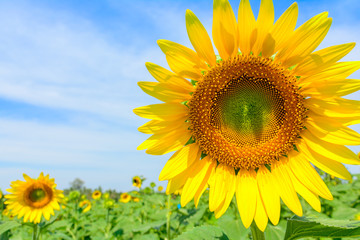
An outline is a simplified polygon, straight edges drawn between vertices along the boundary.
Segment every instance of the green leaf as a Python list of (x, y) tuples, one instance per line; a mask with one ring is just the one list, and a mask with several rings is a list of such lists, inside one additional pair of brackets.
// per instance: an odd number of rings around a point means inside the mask
[(135, 226), (132, 231), (135, 232), (140, 232), (144, 233), (148, 231), (149, 229), (154, 228), (159, 228), (161, 226), (166, 224), (166, 220), (161, 220), (159, 221), (149, 222), (144, 224), (138, 225), (140, 226)]
[(233, 240), (240, 239), (246, 239), (246, 238), (250, 232), (250, 230), (245, 228), (242, 223), (241, 220), (236, 220), (230, 216), (226, 215), (218, 219), (218, 224), (230, 240), (235, 239)]
[(133, 239), (134, 240), (158, 240), (159, 238), (157, 234), (151, 233), (150, 234), (140, 235), (135, 236)]
[(286, 232), (284, 240), (290, 240), (302, 238), (307, 237), (329, 237), (333, 238), (352, 237), (360, 237), (360, 221), (335, 220), (331, 219), (312, 218), (298, 217), (296, 216), (288, 220)]
[(0, 224), (0, 235), (9, 230), (13, 228), (21, 226), (21, 224), (15, 221), (6, 221), (8, 222), (4, 222)]
[(211, 239), (230, 240), (220, 228), (216, 226), (206, 225), (207, 226), (203, 226), (195, 227), (185, 232), (173, 240), (204, 240)]
[(285, 233), (286, 221), (280, 221), (280, 223), (278, 225), (274, 226), (270, 224), (269, 223), (264, 233), (265, 235), (265, 239), (282, 239)]

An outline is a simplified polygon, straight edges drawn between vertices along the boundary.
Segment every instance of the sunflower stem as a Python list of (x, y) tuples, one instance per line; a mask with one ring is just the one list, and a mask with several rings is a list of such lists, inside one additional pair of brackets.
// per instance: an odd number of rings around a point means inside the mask
[(38, 224), (33, 224), (33, 240), (37, 240), (38, 238), (37, 229), (38, 231)]
[(167, 210), (168, 210), (167, 215), (167, 221), (166, 225), (167, 231), (167, 240), (171, 240), (170, 229), (170, 225), (171, 209), (171, 194), (168, 195)]
[(251, 229), (252, 237), (253, 240), (265, 240), (265, 237), (264, 232), (261, 231), (257, 226), (254, 220), (251, 225)]

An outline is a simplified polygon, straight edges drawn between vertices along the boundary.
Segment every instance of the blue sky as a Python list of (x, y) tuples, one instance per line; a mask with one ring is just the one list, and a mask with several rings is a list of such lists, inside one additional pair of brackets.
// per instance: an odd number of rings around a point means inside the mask
[[(68, 187), (70, 182), (77, 177), (85, 181), (87, 187), (95, 188), (100, 185), (105, 189), (115, 189), (125, 191), (132, 189), (131, 178), (136, 175), (142, 175), (147, 178), (147, 185), (152, 181), (157, 182), (158, 175), (169, 156), (151, 156), (135, 148), (149, 136), (137, 132), (137, 127), (147, 121), (133, 114), (132, 108), (157, 102), (156, 100), (141, 92), (136, 83), (140, 81), (153, 81), (144, 64), (148, 61), (167, 67), (164, 56), (156, 44), (157, 39), (168, 39), (191, 47), (185, 28), (185, 11), (190, 8), (199, 18), (211, 33), (212, 9), (212, 1), (172, 1), (166, 0), (154, 1), (126, 1), (122, 0), (96, 1), (10, 1), (0, 0), (0, 9), (0, 186), (1, 190), (8, 188), (10, 181), (22, 178), (22, 172), (35, 177), (42, 171), (54, 177), (60, 189)], [(360, 4), (357, 0), (329, 1), (299, 0), (299, 25), (317, 13), (328, 11), (333, 20), (332, 28), (320, 48), (348, 42), (356, 42), (360, 44), (360, 18), (358, 14), (360, 10)], [(293, 1), (275, 1), (276, 19)], [(344, 60), (360, 60), (360, 47), (358, 45)], [(260, 0), (250, 1), (256, 14)], [(230, 1), (236, 13), (240, 1)], [(348, 97), (360, 100), (360, 92)], [(360, 172), (360, 167), (350, 167), (351, 172)], [(360, 78), (360, 73), (355, 73), (352, 78)], [(359, 146), (351, 148), (356, 152), (360, 151)], [(359, 125), (352, 127), (360, 132)]]

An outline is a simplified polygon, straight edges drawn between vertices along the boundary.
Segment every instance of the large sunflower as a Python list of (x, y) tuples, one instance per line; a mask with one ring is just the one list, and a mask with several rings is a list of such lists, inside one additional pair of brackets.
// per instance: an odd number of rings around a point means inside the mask
[(11, 194), (5, 195), (7, 207), (11, 212), (11, 214), (20, 218), (24, 216), (24, 222), (29, 221), (35, 223), (40, 223), (42, 215), (46, 220), (50, 220), (50, 215), (54, 215), (54, 210), (60, 210), (59, 201), (64, 197), (61, 190), (57, 190), (53, 179), (49, 179), (49, 175), (44, 176), (42, 172), (37, 179), (33, 179), (25, 174), (23, 174), (25, 181), (18, 180), (11, 183), (11, 189), (6, 189)]
[(228, 0), (214, 0), (212, 33), (213, 41), (220, 56), (216, 57), (212, 43), (205, 29), (196, 16), (190, 10), (186, 10), (186, 25), (189, 38), (195, 50), (167, 40), (159, 40), (158, 44), (165, 55), (172, 72), (152, 63), (145, 63), (148, 70), (158, 82), (139, 82), (139, 86), (148, 94), (164, 102), (137, 108), (133, 111), (138, 115), (152, 120), (140, 127), (139, 131), (153, 135), (139, 146), (139, 150), (145, 149), (148, 154), (160, 155), (176, 151), (168, 161), (160, 174), (159, 180), (168, 180), (167, 193), (173, 193), (182, 188), (181, 204), (185, 205), (194, 198), (195, 206), (204, 191), (209, 187), (209, 207), (218, 218), (224, 213), (235, 194), (241, 218), (245, 227), (249, 227), (253, 220), (263, 232), (269, 220), (276, 225), (280, 216), (280, 199), (297, 215), (302, 216), (302, 209), (297, 193), (302, 196), (317, 212), (321, 210), (319, 196), (329, 200), (333, 197), (312, 164), (334, 176), (348, 180), (352, 177), (342, 163), (360, 164), (358, 157), (344, 145), (360, 145), (360, 135), (347, 126), (360, 122), (360, 102), (341, 98), (360, 89), (360, 81), (346, 78), (360, 68), (360, 62), (337, 62), (353, 49), (354, 43), (337, 45), (314, 52), (329, 30), (332, 20), (326, 12), (316, 15), (295, 30), (298, 12), (297, 3), (292, 4), (274, 24), (273, 0), (262, 0), (256, 21), (248, 0), (241, 0), (239, 8), (237, 21)]

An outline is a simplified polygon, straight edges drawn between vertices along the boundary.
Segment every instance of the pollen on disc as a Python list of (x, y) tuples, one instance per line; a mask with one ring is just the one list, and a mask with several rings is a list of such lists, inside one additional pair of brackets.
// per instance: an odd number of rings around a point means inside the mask
[(232, 59), (219, 63), (205, 75), (203, 80), (199, 82), (197, 88), (189, 102), (191, 129), (203, 152), (219, 162), (238, 168), (257, 169), (260, 165), (269, 164), (277, 158), (287, 153), (292, 147), (303, 126), (306, 110), (303, 105), (303, 98), (298, 92), (296, 85), (296, 78), (287, 70), (275, 64), (272, 60), (259, 57), (247, 56), (238, 56)]

